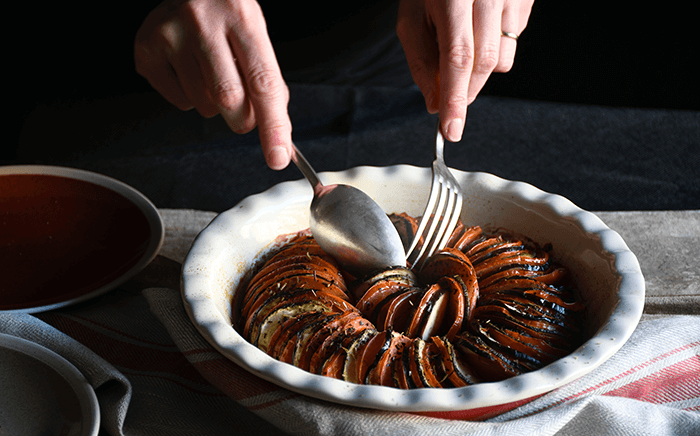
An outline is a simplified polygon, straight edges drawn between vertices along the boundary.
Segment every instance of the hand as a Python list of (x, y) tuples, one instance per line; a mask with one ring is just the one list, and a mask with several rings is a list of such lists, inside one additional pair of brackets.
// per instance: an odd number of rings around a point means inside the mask
[(268, 165), (273, 169), (281, 169), (289, 165), (291, 153), (291, 124), (287, 110), (289, 93), (278, 66), (261, 9), (255, 0), (166, 0), (148, 15), (137, 34), (135, 44), (135, 62), (137, 72), (146, 78), (152, 86), (170, 102), (182, 110), (196, 109), (202, 116), (211, 117), (220, 113), (235, 133), (247, 133), (257, 125), (264, 154)]
[(501, 32), (509, 32), (520, 35), (526, 25), (534, 0), (401, 0), (398, 13), (397, 34), (402, 44), (414, 80), (422, 92), (429, 112), (440, 114), (442, 133), (449, 141), (456, 142), (461, 139), (465, 123), (467, 107), (475, 98), (492, 72), (508, 72), (512, 67), (517, 43), (516, 39), (503, 36)]

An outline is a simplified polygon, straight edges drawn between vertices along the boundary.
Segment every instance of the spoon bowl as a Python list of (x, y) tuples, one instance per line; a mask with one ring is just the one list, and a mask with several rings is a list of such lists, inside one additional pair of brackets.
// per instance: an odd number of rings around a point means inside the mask
[(320, 181), (316, 173), (298, 149), (294, 145), (292, 159), (313, 187), (314, 193), (310, 208), (310, 229), (319, 246), (336, 260), (346, 270), (361, 275), (377, 270), (400, 265), (405, 266), (406, 260), (403, 244), (395, 227), (387, 215), (375, 201), (364, 192), (350, 185), (338, 184), (325, 186)]

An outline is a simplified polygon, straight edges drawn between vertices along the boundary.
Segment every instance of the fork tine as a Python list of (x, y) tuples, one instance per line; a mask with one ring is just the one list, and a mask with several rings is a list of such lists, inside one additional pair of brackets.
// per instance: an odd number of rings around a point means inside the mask
[(427, 257), (433, 254), (440, 244), (445, 231), (449, 223), (445, 217), (446, 211), (450, 211), (454, 203), (454, 197), (450, 193), (450, 189), (449, 185), (441, 181), (440, 199), (432, 221), (430, 236), (425, 238), (424, 247), (429, 246), (426, 256)]
[[(415, 251), (423, 233), (425, 231), (433, 211), (434, 211), (439, 193), (440, 185), (439, 180), (435, 177), (433, 177), (427, 205), (426, 206), (423, 215), (420, 220), (418, 228), (416, 231), (411, 245), (407, 252), (406, 259), (411, 258)], [(416, 261), (419, 257), (421, 256), (416, 256)]]
[[(423, 239), (423, 243), (419, 252), (415, 259), (417, 265), (426, 252), (428, 257), (434, 248), (434, 243), (430, 243), (440, 235), (435, 235), (435, 231), (441, 221), (442, 213), (445, 207), (446, 192), (445, 194), (446, 187), (437, 176), (434, 179), (436, 190), (437, 205), (429, 210), (427, 208), (421, 220), (431, 224)], [(416, 232), (417, 238), (421, 233)]]
[[(438, 121), (438, 126), (436, 130), (436, 143), (435, 152), (436, 158), (432, 166), (432, 182), (428, 202), (407, 254), (406, 259), (420, 269), (421, 264), (437, 250), (443, 249), (449, 240), (454, 229), (460, 217), (463, 200), (460, 186), (444, 162), (444, 139), (441, 134)], [(416, 256), (418, 244), (422, 237), (423, 242)]]
[(453, 186), (454, 201), (454, 205), (450, 211), (449, 214), (450, 219), (447, 223), (445, 230), (442, 234), (442, 238), (440, 242), (437, 247), (437, 250), (441, 250), (445, 247), (451, 236), (460, 218), (462, 206), (463, 199), (460, 191)]
[[(444, 248), (449, 240), (456, 225), (460, 217), (461, 208), (463, 200), (460, 191), (451, 183), (444, 183), (443, 181), (437, 208), (428, 219), (431, 225), (429, 231), (425, 234), (420, 252), (415, 258), (413, 262), (419, 269), (424, 261), (438, 251)], [(417, 236), (422, 235), (417, 232)]]

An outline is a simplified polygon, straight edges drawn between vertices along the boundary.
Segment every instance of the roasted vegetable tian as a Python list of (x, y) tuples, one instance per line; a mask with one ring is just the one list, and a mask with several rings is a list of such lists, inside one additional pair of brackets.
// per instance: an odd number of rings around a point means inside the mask
[[(399, 266), (358, 279), (341, 270), (331, 257), (322, 251), (308, 232), (301, 232), (273, 254), (253, 275), (234, 304), (234, 312), (239, 314), (236, 327), (247, 340), (274, 358), (314, 373), (362, 384), (374, 384), (405, 389), (425, 387), (458, 387), (485, 381), (495, 381), (537, 369), (569, 353), (582, 342), (583, 305), (570, 285), (566, 270), (550, 261), (547, 249), (502, 232), (487, 234), (479, 227), (467, 227), (459, 222), (446, 249), (421, 262), (421, 269)], [(418, 221), (404, 213), (390, 216), (405, 241), (411, 241)]]

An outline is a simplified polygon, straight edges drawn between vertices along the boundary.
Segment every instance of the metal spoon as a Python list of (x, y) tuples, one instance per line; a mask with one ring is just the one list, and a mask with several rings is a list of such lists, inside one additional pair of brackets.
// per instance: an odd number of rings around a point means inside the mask
[(310, 228), (320, 247), (334, 258), (345, 269), (354, 273), (364, 274), (387, 267), (406, 265), (405, 252), (398, 232), (387, 215), (375, 201), (362, 191), (349, 185), (339, 184), (324, 186), (306, 159), (297, 148), (293, 146), (292, 160), (310, 183), (315, 194), (310, 207)]

